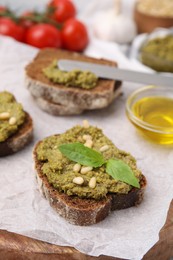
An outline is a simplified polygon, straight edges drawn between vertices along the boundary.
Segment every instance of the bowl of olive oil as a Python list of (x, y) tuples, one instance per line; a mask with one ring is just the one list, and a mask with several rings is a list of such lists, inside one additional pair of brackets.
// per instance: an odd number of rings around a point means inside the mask
[(146, 86), (137, 90), (131, 94), (128, 98), (126, 102), (126, 113), (129, 119), (133, 124), (144, 136), (153, 141), (160, 144), (173, 144), (173, 87)]

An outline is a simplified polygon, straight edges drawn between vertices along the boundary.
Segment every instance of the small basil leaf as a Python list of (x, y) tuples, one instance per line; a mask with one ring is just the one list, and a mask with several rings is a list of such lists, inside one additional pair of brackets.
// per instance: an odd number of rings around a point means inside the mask
[(114, 178), (114, 179), (122, 181), (135, 187), (140, 188), (140, 185), (138, 180), (135, 176), (133, 172), (129, 166), (124, 162), (122, 160), (114, 159), (109, 159), (106, 166), (106, 172)]
[(73, 161), (81, 164), (86, 166), (97, 167), (102, 166), (105, 162), (103, 156), (98, 152), (94, 150), (87, 147), (80, 143), (72, 143), (68, 144), (65, 144), (61, 145), (58, 147), (61, 153), (67, 157), (69, 159)]

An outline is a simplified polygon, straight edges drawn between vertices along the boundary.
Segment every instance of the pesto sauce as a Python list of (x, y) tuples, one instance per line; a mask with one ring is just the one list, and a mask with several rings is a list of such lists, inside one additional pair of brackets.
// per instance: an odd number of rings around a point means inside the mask
[(16, 123), (12, 125), (9, 124), (9, 119), (0, 119), (0, 142), (3, 142), (9, 138), (7, 137), (9, 137), (18, 131), (19, 126), (22, 125), (25, 119), (25, 113), (23, 110), (23, 109), (22, 105), (16, 102), (14, 97), (11, 93), (4, 91), (2, 92), (0, 92), (0, 114), (6, 112), (8, 112), (10, 116), (10, 118), (13, 117), (15, 117), (16, 121)]
[(164, 37), (159, 37), (151, 40), (147, 42), (147, 44), (142, 47), (141, 50), (141, 57), (142, 63), (148, 66), (157, 71), (164, 72), (173, 72), (173, 35), (168, 35)]
[(54, 83), (62, 84), (69, 87), (77, 87), (85, 89), (90, 89), (94, 88), (97, 84), (98, 79), (96, 75), (89, 71), (73, 70), (69, 72), (63, 71), (60, 70), (57, 65), (57, 61), (55, 59), (47, 68), (43, 69), (43, 71), (44, 75)]
[[(58, 149), (58, 146), (62, 144), (78, 142), (85, 143), (82, 137), (84, 135), (92, 135), (93, 145), (92, 149), (99, 151), (100, 148), (106, 144), (109, 145), (109, 149), (103, 152), (102, 153), (105, 161), (111, 158), (117, 158), (122, 160), (130, 166), (134, 173), (137, 178), (140, 179), (141, 175), (140, 171), (137, 169), (135, 160), (130, 154), (120, 150), (114, 146), (114, 145), (107, 137), (103, 135), (102, 130), (91, 126), (87, 129), (80, 126), (75, 126), (73, 128), (58, 136), (51, 136), (43, 140), (39, 145), (37, 149), (37, 157), (39, 161), (43, 163), (42, 170), (43, 174), (47, 176), (49, 183), (53, 185), (58, 191), (63, 192), (70, 196), (76, 195), (81, 198), (93, 198), (97, 200), (105, 197), (109, 193), (119, 193), (126, 194), (133, 188), (129, 185), (120, 181), (113, 179), (110, 175), (106, 173), (105, 165), (101, 166), (90, 171), (85, 174), (77, 173), (73, 172), (74, 163), (64, 156), (61, 153)], [(84, 183), (81, 185), (74, 184), (73, 181), (74, 177), (80, 177), (84, 178)], [(89, 180), (95, 176), (96, 178), (96, 187), (93, 189), (88, 186)]]

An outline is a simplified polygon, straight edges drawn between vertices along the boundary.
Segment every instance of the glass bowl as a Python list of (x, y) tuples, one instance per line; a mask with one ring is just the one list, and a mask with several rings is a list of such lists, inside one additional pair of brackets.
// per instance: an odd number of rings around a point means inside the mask
[(173, 87), (146, 86), (137, 90), (130, 95), (127, 99), (126, 104), (126, 114), (129, 119), (133, 124), (142, 134), (142, 135), (155, 142), (161, 144), (173, 144)]
[[(159, 39), (163, 39), (169, 36), (173, 37), (173, 27), (168, 29), (164, 28), (159, 28), (155, 29), (152, 33), (148, 34), (141, 34), (136, 37), (133, 42), (130, 50), (130, 54), (129, 55), (131, 60), (136, 63), (136, 66), (140, 66), (142, 70), (154, 72), (157, 71), (164, 73), (170, 73), (170, 76), (173, 72), (173, 59), (166, 56), (165, 57), (166, 52), (168, 55), (168, 52), (165, 44), (165, 48), (161, 48), (163, 54), (159, 55), (154, 50), (153, 54), (151, 51), (149, 52), (144, 49), (147, 44), (153, 40)], [(171, 56), (173, 52), (170, 52), (171, 47), (169, 47), (169, 52)], [(162, 46), (165, 43), (163, 42)]]
[[(173, 30), (170, 30), (168, 34), (168, 30), (161, 31), (157, 30), (155, 33), (151, 34), (141, 47), (140, 52), (140, 59), (143, 64), (159, 72), (168, 72), (173, 73)], [(159, 36), (158, 32), (162, 32)], [(166, 33), (167, 34), (163, 34), (163, 32)]]

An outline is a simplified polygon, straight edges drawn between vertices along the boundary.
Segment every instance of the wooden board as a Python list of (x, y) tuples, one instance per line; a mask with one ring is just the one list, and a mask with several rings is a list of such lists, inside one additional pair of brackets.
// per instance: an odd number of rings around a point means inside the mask
[[(1, 230), (0, 233), (0, 260), (55, 260), (53, 259), (60, 260), (120, 260), (119, 258), (107, 257), (109, 256), (92, 257), (81, 253), (74, 248), (58, 246), (47, 243), (16, 234)], [(164, 226), (160, 232), (160, 238), (158, 242), (144, 257), (143, 260), (169, 260), (172, 255), (173, 258), (173, 200), (168, 213), (168, 215), (166, 222)]]

